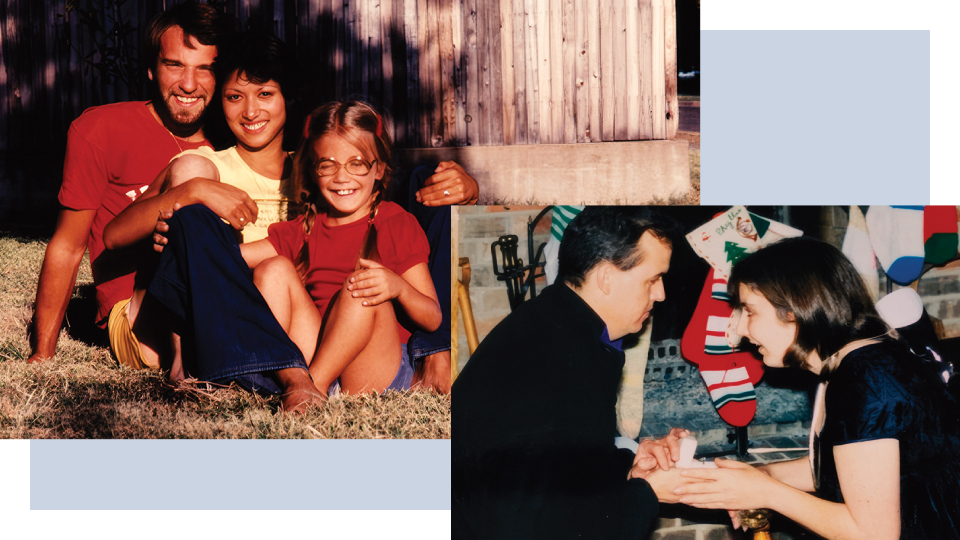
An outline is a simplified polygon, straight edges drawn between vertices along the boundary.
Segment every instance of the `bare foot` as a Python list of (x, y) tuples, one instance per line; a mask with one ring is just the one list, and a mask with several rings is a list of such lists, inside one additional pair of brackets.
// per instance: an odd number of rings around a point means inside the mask
[(322, 404), (326, 402), (326, 396), (318, 392), (307, 370), (300, 368), (287, 368), (276, 372), (284, 390), (281, 396), (282, 409), (287, 412), (299, 414), (303, 414), (310, 403)]
[(183, 361), (180, 336), (175, 333), (171, 333), (171, 346), (173, 354), (173, 358), (170, 371), (168, 377), (171, 382), (176, 383), (185, 380), (185, 376), (183, 366)]
[(418, 365), (411, 384), (411, 388), (422, 388), (428, 390), (432, 390), (440, 394), (449, 394), (451, 389), (451, 360), (450, 351), (446, 350), (425, 357), (423, 362)]

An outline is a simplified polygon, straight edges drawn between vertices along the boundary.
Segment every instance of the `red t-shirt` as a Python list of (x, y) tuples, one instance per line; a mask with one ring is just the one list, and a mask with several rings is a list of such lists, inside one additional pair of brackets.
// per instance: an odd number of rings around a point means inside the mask
[(89, 108), (72, 123), (69, 131), (62, 186), (58, 198), (61, 205), (72, 210), (97, 210), (88, 240), (88, 247), (99, 308), (97, 319), (101, 327), (114, 304), (132, 295), (134, 281), (135, 259), (131, 250), (120, 250), (104, 253), (103, 232), (106, 225), (144, 191), (173, 157), (183, 150), (208, 146), (208, 142), (190, 143), (177, 139), (160, 124), (147, 107), (147, 102), (124, 102)]
[[(327, 305), (332, 297), (342, 286), (348, 275), (353, 272), (367, 226), (367, 220), (363, 219), (341, 226), (328, 226), (325, 214), (320, 214), (317, 218), (308, 240), (310, 262), (305, 281), (306, 288), (321, 313), (325, 313)], [(392, 202), (383, 202), (373, 222), (377, 232), (377, 247), (384, 266), (400, 276), (418, 263), (428, 263), (429, 244), (423, 231), (414, 217)], [(268, 238), (279, 254), (295, 262), (304, 242), (303, 217), (292, 221), (271, 224), (268, 230)], [(405, 343), (411, 333), (398, 324), (401, 341)]]

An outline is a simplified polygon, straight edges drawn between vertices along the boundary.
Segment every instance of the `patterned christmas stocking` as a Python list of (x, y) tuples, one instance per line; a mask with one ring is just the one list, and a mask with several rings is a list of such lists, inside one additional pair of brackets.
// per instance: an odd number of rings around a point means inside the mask
[(958, 229), (956, 207), (952, 206), (925, 206), (923, 218), (923, 237), (926, 262), (935, 265), (941, 265), (956, 257), (958, 246)]
[(686, 359), (698, 365), (702, 377), (721, 418), (733, 426), (746, 426), (754, 417), (756, 410), (756, 398), (754, 387), (763, 376), (763, 364), (750, 352), (736, 352), (727, 336), (732, 310), (729, 304), (726, 290), (727, 282), (717, 270), (711, 268), (692, 318), (685, 331), (681, 341), (681, 352)]
[(866, 215), (866, 222), (872, 247), (888, 277), (895, 282), (903, 285), (911, 283), (921, 275), (924, 259), (923, 206), (871, 206)]

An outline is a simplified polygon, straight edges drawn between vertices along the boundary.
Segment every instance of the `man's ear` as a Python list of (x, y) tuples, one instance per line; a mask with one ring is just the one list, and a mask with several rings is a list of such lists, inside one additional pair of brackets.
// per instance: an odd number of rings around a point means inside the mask
[(603, 294), (609, 295), (611, 291), (611, 281), (612, 275), (611, 270), (612, 266), (608, 261), (603, 261), (597, 264), (594, 278), (598, 287)]
[(148, 79), (151, 81), (155, 80), (154, 79), (153, 69), (152, 68), (148, 68)]

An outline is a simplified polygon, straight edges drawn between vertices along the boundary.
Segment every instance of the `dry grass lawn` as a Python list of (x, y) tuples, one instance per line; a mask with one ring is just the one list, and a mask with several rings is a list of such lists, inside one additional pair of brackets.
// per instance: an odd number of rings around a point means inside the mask
[[(0, 236), (0, 420), (0, 437), (7, 438), (450, 438), (450, 397), (426, 392), (391, 393), (386, 395), (348, 396), (331, 399), (326, 406), (312, 408), (302, 417), (279, 412), (279, 398), (264, 399), (235, 387), (214, 389), (198, 383), (171, 385), (160, 373), (119, 368), (107, 349), (86, 344), (70, 337), (65, 329), (61, 334), (56, 358), (40, 365), (25, 364), (30, 352), (25, 333), (33, 310), (36, 283), (46, 243)], [(93, 282), (86, 260), (81, 266), (78, 285)]]

